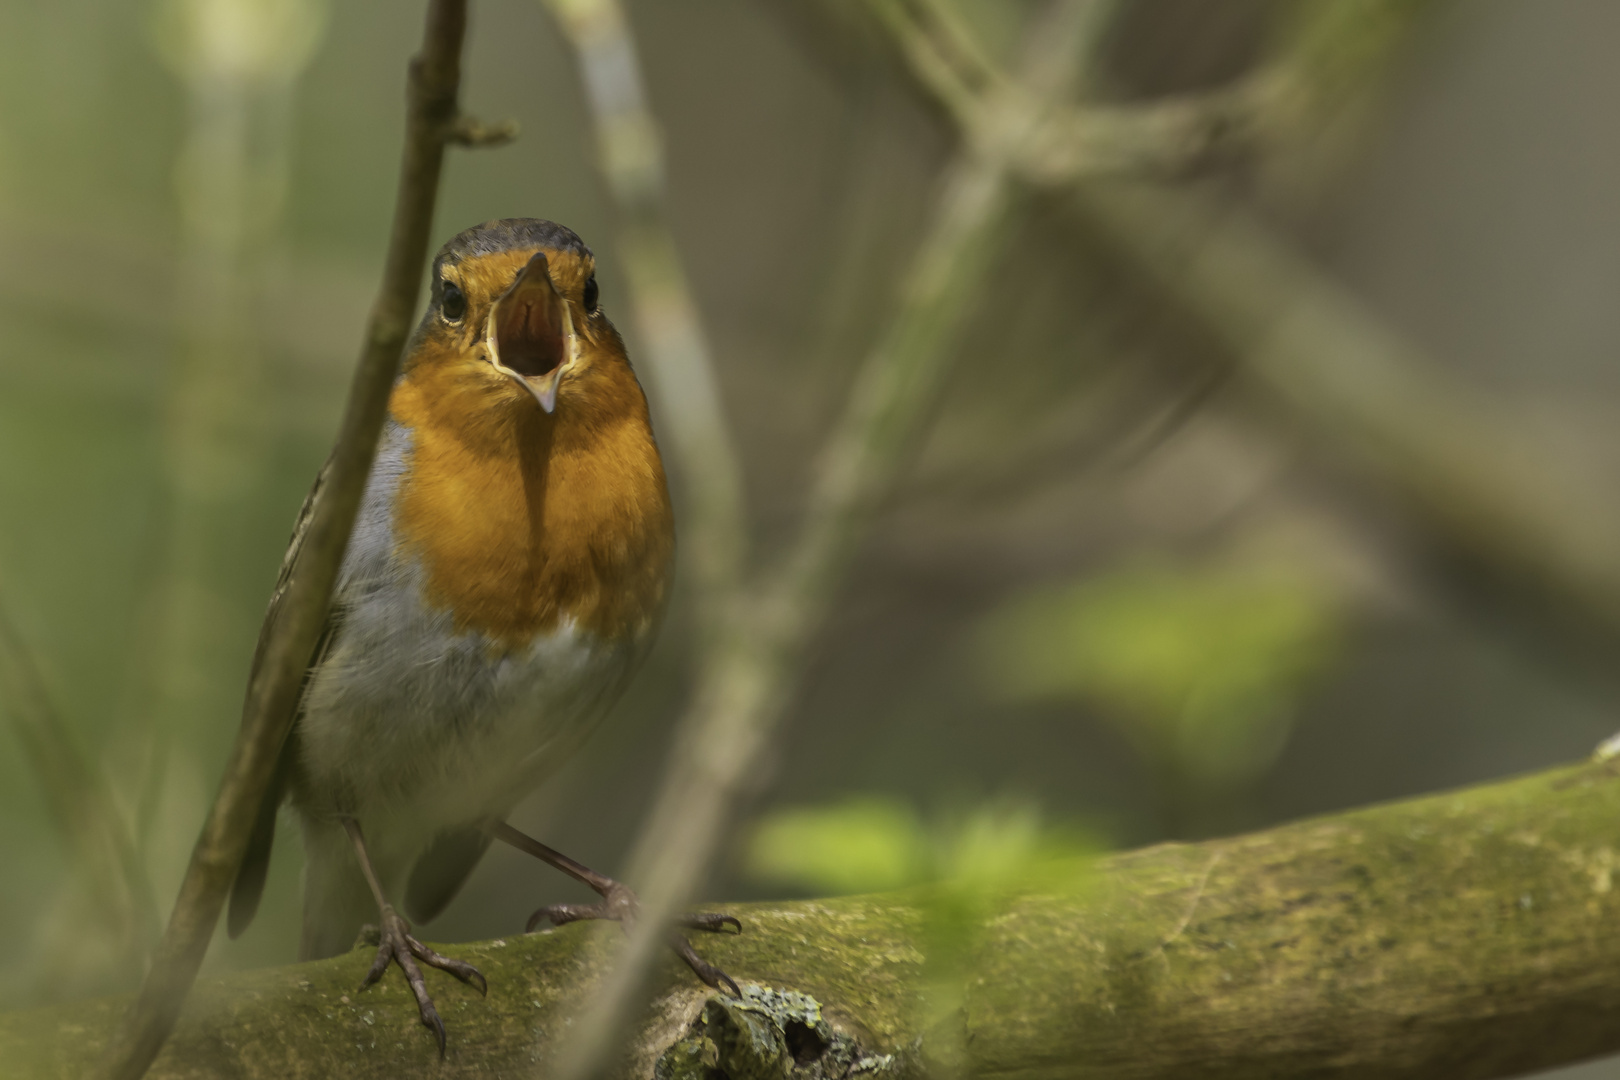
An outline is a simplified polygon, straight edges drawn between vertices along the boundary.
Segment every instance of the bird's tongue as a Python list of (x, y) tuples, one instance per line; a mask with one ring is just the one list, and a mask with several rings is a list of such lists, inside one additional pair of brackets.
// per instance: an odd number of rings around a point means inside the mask
[(494, 303), (488, 317), (486, 333), (492, 364), (526, 388), (547, 414), (554, 411), (561, 381), (567, 369), (571, 346), (575, 346), (568, 306), (550, 281), (545, 253), (535, 253), (509, 289)]
[(509, 291), (497, 302), (494, 331), (497, 353), (501, 364), (519, 375), (529, 378), (547, 375), (565, 361), (566, 337), (562, 300), (551, 286), (542, 261), (539, 267), (531, 265)]

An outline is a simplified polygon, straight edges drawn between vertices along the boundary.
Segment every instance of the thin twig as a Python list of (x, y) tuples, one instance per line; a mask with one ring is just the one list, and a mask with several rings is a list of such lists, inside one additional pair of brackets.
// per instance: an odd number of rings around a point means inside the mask
[[(674, 757), (630, 859), (627, 877), (641, 892), (641, 917), (560, 1060), (559, 1075), (572, 1079), (602, 1069), (662, 947), (666, 923), (686, 904), (708, 871), (736, 799), (759, 763), (785, 709), (805, 646), (823, 625), (833, 594), (876, 506), (889, 489), (949, 366), (953, 340), (1011, 228), (1014, 205), (1010, 183), (1011, 164), (1044, 115), (1045, 103), (1073, 82), (1089, 25), (1087, 0), (1056, 3), (1053, 14), (1032, 37), (1028, 82), (997, 96), (988, 137), (968, 145), (948, 170), (931, 226), (904, 278), (895, 316), (858, 372), (848, 407), (820, 459), (802, 533), (781, 565), (766, 569), (738, 604), (728, 607), (709, 648), (700, 656), (697, 689), (678, 730)], [(567, 9), (602, 9), (610, 0), (568, 0)]]
[(1212, 852), (1192, 891), (1192, 895), (1182, 916), (1173, 930), (1159, 941), (1156, 947), (1162, 957), (1165, 947), (1175, 941), (1186, 931), (1203, 898), (1211, 873), (1224, 857), (1225, 849), (1215, 848)]
[(520, 132), (518, 122), (510, 119), (494, 124), (486, 124), (471, 116), (459, 115), (449, 125), (445, 138), (448, 143), (469, 148), (496, 148), (507, 144), (514, 140)]
[[(1264, 110), (1280, 100), (1286, 88), (1297, 89), (1292, 67), (1280, 61), (1221, 91), (1128, 104), (1073, 103), (1044, 108), (1040, 133), (1020, 141), (1016, 165), (1021, 179), (1042, 186), (1063, 186), (1091, 178), (1121, 175), (1142, 176), (1177, 174), (1249, 138)], [(999, 138), (1000, 114), (991, 104), (1008, 89), (1010, 77), (980, 52), (962, 48), (965, 32), (943, 0), (866, 0), (868, 9), (888, 33), (909, 74), (930, 94), (969, 142)], [(1106, 0), (1093, 0), (1085, 6), (1085, 37), (1094, 43), (1107, 24), (1114, 5)]]
[[(1377, 6), (1344, 3), (1313, 8), (1261, 70), (1226, 92), (1122, 107), (1081, 107), (1052, 113), (1047, 133), (1019, 163), (1021, 177), (1035, 184), (1073, 191), (1078, 220), (1115, 243), (1179, 307), (1190, 312), (1239, 359), (1246, 374), (1398, 498), (1452, 548), (1514, 582), (1531, 582), (1543, 593), (1586, 612), (1612, 631), (1620, 622), (1620, 515), (1565, 463), (1519, 436), (1504, 407), (1445, 373), (1255, 217), (1190, 192), (1143, 184), (1105, 185), (1089, 182), (1106, 162), (1162, 173), (1226, 140), (1301, 129), (1309, 115), (1330, 105), (1356, 77), (1364, 81), (1393, 50), (1421, 4), (1392, 13)], [(929, 57), (952, 46), (922, 19), (903, 20), (883, 17), (914, 80), (970, 135), (986, 99)], [(973, 77), (991, 83), (1003, 76), (992, 70)], [(1343, 37), (1363, 44), (1337, 47)]]
[(140, 993), (107, 1048), (99, 1073), (107, 1080), (139, 1080), (172, 1029), (207, 948), (282, 745), (290, 731), (303, 678), (326, 615), (332, 589), (375, 452), (391, 388), (418, 299), (447, 134), (457, 117), (461, 47), (466, 24), (466, 0), (431, 0), (421, 49), (409, 68), (407, 129), (400, 180), (382, 287), (369, 319), (366, 338), (337, 441), (287, 588), (270, 620), (256, 677), (248, 688), (241, 729), (213, 806), (195, 846), (171, 919)]

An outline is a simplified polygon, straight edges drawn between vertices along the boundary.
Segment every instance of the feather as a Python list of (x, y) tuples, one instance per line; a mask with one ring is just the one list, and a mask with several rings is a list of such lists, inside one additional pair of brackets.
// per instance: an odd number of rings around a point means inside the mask
[(491, 837), (482, 822), (442, 832), (417, 860), (408, 881), (405, 898), (405, 910), (411, 920), (422, 923), (430, 922), (438, 916), (455, 896), (481, 858), (491, 842)]

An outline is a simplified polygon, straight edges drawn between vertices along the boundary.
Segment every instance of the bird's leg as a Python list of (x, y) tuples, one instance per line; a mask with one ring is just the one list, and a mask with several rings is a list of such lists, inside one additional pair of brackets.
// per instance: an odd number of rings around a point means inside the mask
[[(627, 930), (638, 914), (638, 901), (633, 891), (626, 885), (596, 872), (503, 822), (492, 823), (491, 832), (494, 837), (547, 863), (597, 892), (603, 899), (597, 904), (556, 904), (538, 909), (529, 918), (525, 931), (532, 931), (541, 921), (549, 921), (555, 925), (586, 919), (606, 919), (620, 922)], [(742, 996), (737, 984), (721, 970), (702, 959), (684, 935), (671, 931), (670, 945), (701, 980), (711, 987), (726, 990), (735, 997)], [(741, 921), (730, 915), (701, 912), (683, 915), (677, 919), (678, 926), (719, 933), (729, 927), (741, 933)]]
[(417, 1002), (422, 1023), (435, 1033), (442, 1060), (446, 1051), (445, 1028), (427, 991), (417, 960), (448, 972), (487, 995), (487, 982), (476, 968), (462, 961), (443, 956), (412, 937), (410, 925), (386, 899), (371, 864), (359, 823), (352, 817), (343, 817), (342, 823), (354, 846), (359, 865), (379, 907), (379, 944), (376, 958), (359, 989), (364, 990), (379, 980), (392, 961), (400, 966)]

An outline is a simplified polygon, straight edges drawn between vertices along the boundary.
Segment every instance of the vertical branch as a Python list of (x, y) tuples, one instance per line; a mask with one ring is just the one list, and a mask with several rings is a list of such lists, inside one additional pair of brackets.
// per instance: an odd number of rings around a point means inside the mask
[(847, 408), (824, 449), (811, 488), (803, 529), (778, 572), (766, 576), (763, 596), (765, 618), (780, 620), (783, 643), (800, 640), (818, 623), (878, 502), (892, 485), (901, 457), (946, 371), (954, 333), (972, 308), (971, 295), (991, 271), (1012, 217), (1004, 158), (993, 153), (961, 157), (948, 171), (932, 225), (904, 279), (900, 308), (878, 345), (859, 370)]
[(620, 0), (543, 0), (575, 51), (595, 132), (600, 166), (620, 215), (618, 250), (630, 287), (630, 299), (654, 390), (662, 407), (690, 507), (682, 522), (681, 550), (695, 574), (703, 633), (711, 636), (740, 586), (748, 551), (741, 462), (724, 413), (710, 348), (664, 212), (664, 162), (658, 126), (646, 100), (636, 48)]
[(804, 648), (822, 626), (832, 595), (877, 504), (889, 489), (948, 368), (953, 339), (972, 307), (971, 300), (991, 271), (1014, 218), (1011, 170), (1023, 143), (1038, 127), (1047, 104), (1072, 83), (1094, 27), (1094, 2), (1063, 0), (1034, 29), (1026, 58), (1027, 80), (992, 94), (988, 120), (948, 169), (929, 231), (904, 276), (896, 315), (860, 368), (849, 403), (820, 460), (803, 529), (782, 566), (758, 579), (727, 615), (702, 658), (695, 696), (678, 729), (674, 758), (631, 857), (627, 877), (641, 889), (641, 917), (561, 1059), (560, 1075), (574, 1079), (602, 1069), (640, 994), (671, 917), (687, 903), (708, 871), (737, 798), (760, 761), (787, 703)]
[(369, 318), (366, 338), (337, 440), (313, 504), (310, 521), (284, 592), (273, 601), (256, 675), (248, 687), (241, 729), (214, 803), (194, 849), (172, 916), (141, 990), (107, 1048), (98, 1073), (108, 1080), (139, 1080), (172, 1029), (207, 948), (281, 747), (292, 725), (302, 679), (326, 616), (330, 596), (386, 415), (387, 400), (418, 299), (446, 139), (452, 134), (457, 115), (461, 48), (466, 22), (466, 0), (431, 0), (421, 49), (409, 68), (407, 128), (399, 186), (382, 287)]

